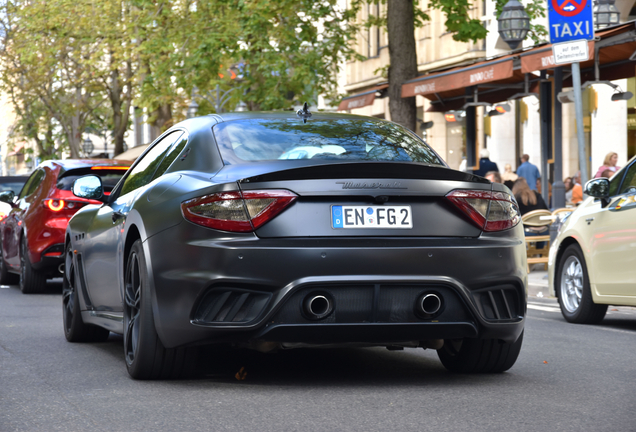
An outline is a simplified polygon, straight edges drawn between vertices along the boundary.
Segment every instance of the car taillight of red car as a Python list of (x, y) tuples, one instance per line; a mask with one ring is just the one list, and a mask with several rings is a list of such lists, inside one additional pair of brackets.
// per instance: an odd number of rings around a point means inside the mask
[(286, 190), (261, 190), (263, 191), (225, 192), (203, 196), (186, 201), (181, 204), (182, 212), (186, 219), (196, 224), (225, 231), (238, 232), (252, 232), (273, 218), (286, 208), (297, 198), (296, 194)]
[(513, 227), (517, 225), (521, 219), (521, 215), (516, 202), (512, 196), (503, 192), (475, 190), (454, 190), (446, 195), (446, 198), (455, 205), (463, 212), (480, 228), (487, 232), (493, 232), (505, 230)]
[(68, 223), (68, 220), (81, 208), (90, 203), (77, 200), (69, 200), (61, 198), (50, 198), (43, 200), (42, 204), (49, 213), (49, 216), (46, 220), (45, 225), (50, 228), (65, 229)]

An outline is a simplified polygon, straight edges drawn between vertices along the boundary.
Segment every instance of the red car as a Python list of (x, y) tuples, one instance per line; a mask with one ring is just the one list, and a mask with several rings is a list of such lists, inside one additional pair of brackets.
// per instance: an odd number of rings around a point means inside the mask
[(100, 176), (104, 185), (106, 195), (112, 189), (130, 166), (131, 161), (111, 160), (58, 160), (46, 161), (39, 165), (29, 178), (17, 198), (13, 191), (0, 192), (0, 201), (8, 203), (12, 208), (9, 214), (0, 224), (1, 249), (0, 258), (0, 284), (10, 284), (18, 281), (23, 293), (38, 293), (44, 291), (47, 279), (61, 276), (63, 271), (65, 231), (69, 220), (81, 207), (90, 204), (102, 204), (101, 201), (79, 198), (72, 194), (71, 188), (77, 178), (91, 174)]

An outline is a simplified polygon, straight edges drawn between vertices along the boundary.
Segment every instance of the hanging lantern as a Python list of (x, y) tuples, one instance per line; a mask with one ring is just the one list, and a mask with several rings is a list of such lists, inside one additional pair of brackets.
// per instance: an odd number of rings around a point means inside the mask
[(594, 19), (595, 23), (595, 29), (601, 29), (609, 26), (614, 25), (619, 23), (620, 13), (618, 9), (615, 5), (615, 0), (597, 0), (594, 5), (593, 10)]
[(516, 49), (525, 38), (530, 28), (530, 19), (525, 10), (523, 5), (517, 0), (509, 0), (503, 9), (498, 19), (498, 31), (503, 40), (509, 45), (511, 49)]

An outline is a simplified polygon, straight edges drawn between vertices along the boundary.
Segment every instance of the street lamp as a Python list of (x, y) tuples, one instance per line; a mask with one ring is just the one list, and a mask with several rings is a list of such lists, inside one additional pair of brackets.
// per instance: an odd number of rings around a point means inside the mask
[(595, 29), (601, 29), (609, 26), (614, 25), (619, 23), (620, 13), (618, 9), (615, 5), (615, 0), (597, 0), (594, 5), (593, 9), (593, 13), (595, 20)]
[(511, 49), (516, 49), (520, 43), (524, 40), (530, 28), (530, 19), (525, 10), (523, 5), (517, 0), (509, 0), (503, 9), (498, 19), (498, 31), (503, 40), (508, 44)]
[(94, 145), (92, 141), (89, 137), (86, 137), (83, 142), (82, 145), (82, 149), (87, 156), (93, 153), (94, 149)]
[(191, 102), (188, 107), (187, 113), (187, 117), (190, 118), (196, 117), (199, 106), (195, 100), (194, 101), (194, 97), (191, 101)]

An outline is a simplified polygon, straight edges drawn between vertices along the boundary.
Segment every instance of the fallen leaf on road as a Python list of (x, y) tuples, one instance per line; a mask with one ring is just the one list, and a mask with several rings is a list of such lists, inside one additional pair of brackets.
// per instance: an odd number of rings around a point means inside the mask
[(242, 368), (235, 374), (235, 378), (240, 381), (246, 379), (247, 373), (244, 367), (240, 367)]
[(548, 362), (547, 361), (543, 361), (544, 364), (548, 364)]

